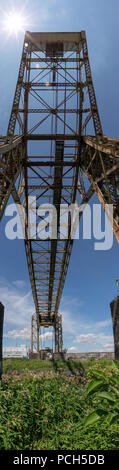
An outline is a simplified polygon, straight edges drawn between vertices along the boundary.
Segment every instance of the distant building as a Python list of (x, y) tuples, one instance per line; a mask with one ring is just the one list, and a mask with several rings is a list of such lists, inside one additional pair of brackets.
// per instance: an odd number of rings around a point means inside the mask
[(23, 346), (13, 347), (3, 347), (3, 358), (14, 357), (26, 357), (27, 355), (27, 349), (25, 345), (21, 345)]

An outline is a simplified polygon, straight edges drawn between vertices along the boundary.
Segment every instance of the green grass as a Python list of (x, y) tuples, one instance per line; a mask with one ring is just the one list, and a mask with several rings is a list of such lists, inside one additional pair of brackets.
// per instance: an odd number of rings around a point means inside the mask
[(61, 360), (55, 361), (54, 362), (50, 360), (49, 361), (37, 360), (30, 360), (26, 358), (5, 358), (3, 361), (3, 373), (9, 373), (17, 371), (22, 373), (22, 372), (26, 371), (26, 372), (30, 371), (34, 371), (51, 370), (57, 371), (61, 369), (71, 371), (76, 370), (83, 374), (84, 370), (84, 367), (80, 360), (69, 360), (65, 361)]
[(52, 369), (52, 363), (49, 361), (30, 360), (25, 358), (5, 358), (3, 361), (3, 373), (6, 373), (11, 371), (15, 371), (22, 372), (32, 370), (36, 370), (36, 371), (44, 369)]
[(96, 409), (97, 405), (91, 396), (87, 394), (87, 386), (94, 375), (99, 370), (104, 370), (108, 378), (109, 383), (114, 372), (114, 366), (112, 361), (101, 360), (99, 361), (87, 361), (82, 363), (79, 361), (58, 361), (55, 364), (51, 361), (30, 361), (27, 359), (4, 359), (3, 364), (4, 371), (0, 394), (0, 449), (11, 450), (35, 449), (50, 450), (56, 449), (89, 450), (108, 450), (119, 449), (119, 427), (116, 423), (110, 426), (108, 422), (101, 417), (100, 422), (88, 427), (85, 426), (85, 418)]

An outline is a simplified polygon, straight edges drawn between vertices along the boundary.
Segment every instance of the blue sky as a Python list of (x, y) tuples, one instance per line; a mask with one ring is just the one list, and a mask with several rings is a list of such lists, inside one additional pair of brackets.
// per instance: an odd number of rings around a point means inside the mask
[[(67, 0), (58, 2), (54, 0), (42, 2), (35, 0), (10, 2), (1, 0), (0, 5), (0, 59), (1, 67), (0, 90), (0, 134), (4, 135), (6, 131), (16, 83), (23, 42), (24, 33), (20, 32), (17, 39), (14, 34), (9, 37), (2, 27), (5, 12), (23, 10), (23, 14), (26, 19), (25, 29), (33, 31), (75, 31), (86, 30), (90, 60), (98, 105), (104, 134), (114, 137), (119, 139), (119, 67), (118, 52), (119, 34), (118, 29), (119, 7), (118, 0), (99, 0)], [(94, 240), (77, 240), (74, 245), (60, 307), (60, 311), (63, 315), (64, 346), (73, 351), (90, 351), (113, 350), (113, 343), (111, 317), (109, 303), (118, 293), (116, 279), (119, 275), (118, 246), (114, 236), (113, 247), (108, 251), (94, 251)], [(29, 344), (31, 315), (34, 311), (23, 241), (10, 241), (5, 238), (4, 231), (5, 218), (4, 217), (0, 227), (1, 242), (0, 247), (0, 299), (5, 306), (4, 346), (12, 345)], [(94, 201), (98, 202), (95, 197)]]

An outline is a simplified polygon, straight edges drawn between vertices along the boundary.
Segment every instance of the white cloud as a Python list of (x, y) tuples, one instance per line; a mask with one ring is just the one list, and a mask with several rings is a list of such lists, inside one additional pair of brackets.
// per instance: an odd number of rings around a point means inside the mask
[(91, 334), (86, 334), (88, 335), (82, 334), (81, 334), (75, 338), (74, 341), (74, 342), (79, 343), (87, 343), (89, 344), (93, 342), (97, 339), (97, 335)]
[(30, 330), (29, 332), (28, 328), (24, 328), (23, 330), (9, 330), (8, 333), (4, 334), (4, 337), (13, 339), (17, 339), (19, 338), (28, 340), (29, 338), (30, 340)]
[(3, 347), (3, 355), (4, 357), (4, 353), (17, 351), (21, 352), (19, 351), (24, 352), (25, 351), (26, 353), (26, 345), (25, 344), (21, 344), (21, 345), (16, 347), (12, 346), (9, 346)]
[[(30, 340), (31, 334), (30, 329), (26, 328), (24, 328), (22, 329), (10, 330), (6, 333), (4, 335), (5, 338), (14, 339), (21, 339)], [(48, 331), (42, 334), (40, 334), (40, 339), (41, 341), (48, 340), (46, 341), (51, 341), (53, 337), (53, 332), (49, 331), (48, 333)]]
[(99, 351), (108, 350), (113, 351), (114, 347), (113, 338), (113, 336), (109, 335), (105, 335), (102, 333), (98, 334), (80, 334), (80, 335), (75, 337), (73, 341), (74, 343), (85, 344), (86, 346), (91, 345), (91, 349), (94, 351), (101, 350)]
[(103, 345), (104, 349), (108, 350), (106, 351), (110, 350), (113, 351), (114, 350), (114, 346), (113, 342), (111, 343), (107, 344), (109, 343), (105, 344), (104, 343), (104, 347)]
[(24, 291), (19, 291), (19, 290), (18, 286), (12, 284), (5, 279), (0, 278), (0, 299), (3, 304), (5, 308), (5, 326), (9, 325), (13, 325), (17, 327), (28, 327), (31, 321), (31, 315), (34, 314), (34, 305), (31, 290), (26, 293), (22, 292)]
[(53, 337), (53, 332), (47, 332), (40, 335), (40, 340), (46, 340), (51, 341)]
[(69, 348), (68, 348), (67, 352), (78, 352), (77, 348), (73, 346)]
[[(84, 302), (76, 297), (72, 298), (67, 297), (63, 296), (61, 303), (60, 311), (63, 317), (63, 332), (66, 342), (66, 347), (70, 348), (67, 350), (73, 350), (76, 344), (79, 352), (94, 351), (106, 351), (105, 343), (107, 346), (107, 350), (113, 351), (113, 344), (112, 323), (111, 318), (104, 316), (104, 320), (98, 321), (92, 323), (84, 322), (84, 317), (85, 319), (84, 312), (85, 302)], [(87, 330), (91, 331), (86, 333), (86, 329)], [(83, 322), (81, 321), (83, 317)], [(103, 333), (106, 331), (106, 334)]]

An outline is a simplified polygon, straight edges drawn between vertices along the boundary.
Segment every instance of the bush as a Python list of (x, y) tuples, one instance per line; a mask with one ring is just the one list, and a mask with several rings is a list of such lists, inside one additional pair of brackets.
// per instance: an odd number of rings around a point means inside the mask
[[(118, 420), (109, 421), (112, 414), (117, 413), (119, 388), (118, 390), (119, 376), (119, 370), (116, 363), (111, 361), (110, 366), (108, 361), (103, 361), (103, 367), (101, 361), (96, 361), (86, 366), (87, 372), (87, 376), (85, 376), (85, 368), (80, 362), (68, 361), (65, 364), (58, 361), (56, 372), (52, 362), (38, 361), (29, 361), (25, 359), (12, 360), (8, 359), (3, 362), (8, 371), (8, 365), (12, 367), (12, 374), (5, 374), (1, 385), (0, 396), (0, 414), (1, 418), (0, 429), (0, 449), (10, 450), (9, 449), (17, 450), (36, 449), (50, 450), (55, 449), (106, 450), (119, 449), (119, 427)], [(44, 368), (49, 366), (49, 370)]]

